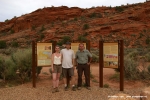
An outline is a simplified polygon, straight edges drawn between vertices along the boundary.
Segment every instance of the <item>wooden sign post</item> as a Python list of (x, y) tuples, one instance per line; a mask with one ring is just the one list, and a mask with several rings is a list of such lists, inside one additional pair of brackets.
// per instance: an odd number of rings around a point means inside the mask
[(54, 46), (55, 47), (56, 46), (56, 42), (55, 41), (52, 43), (41, 43), (43, 42), (35, 43), (33, 40), (32, 43), (32, 77), (33, 81), (32, 81), (34, 89), (36, 86), (36, 69), (37, 65), (39, 67), (51, 66), (51, 55), (55, 50)]
[(120, 70), (120, 91), (123, 91), (124, 89), (124, 47), (123, 40), (117, 40), (119, 41), (115, 43), (109, 42), (111, 43), (106, 43), (103, 41), (99, 41), (99, 81), (100, 81), (99, 83), (99, 87), (103, 87), (103, 68), (119, 68)]

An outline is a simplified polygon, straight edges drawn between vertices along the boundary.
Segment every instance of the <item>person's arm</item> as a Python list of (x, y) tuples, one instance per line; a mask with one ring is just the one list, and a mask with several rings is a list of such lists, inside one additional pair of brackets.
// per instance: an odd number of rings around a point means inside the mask
[(90, 64), (92, 60), (92, 55), (87, 49), (89, 59), (87, 64), (90, 65)]
[(53, 69), (54, 59), (54, 54), (52, 54), (51, 61), (51, 65), (52, 71), (53, 73)]

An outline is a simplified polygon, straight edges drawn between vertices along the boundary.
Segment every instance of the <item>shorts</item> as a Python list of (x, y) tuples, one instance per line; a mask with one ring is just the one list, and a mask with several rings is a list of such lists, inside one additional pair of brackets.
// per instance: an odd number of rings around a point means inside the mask
[(54, 69), (53, 73), (62, 73), (62, 65), (55, 65), (54, 63), (53, 67), (53, 71)]
[(68, 74), (70, 76), (74, 76), (74, 68), (62, 68), (62, 74), (64, 78), (66, 78)]

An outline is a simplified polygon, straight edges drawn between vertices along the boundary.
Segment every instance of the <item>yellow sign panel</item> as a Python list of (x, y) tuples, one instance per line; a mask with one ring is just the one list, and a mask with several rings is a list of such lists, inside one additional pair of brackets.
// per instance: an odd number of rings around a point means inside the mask
[(51, 61), (52, 47), (52, 43), (37, 43), (37, 66), (50, 66), (51, 65)]
[(113, 68), (118, 68), (118, 43), (106, 43), (102, 44), (105, 46), (103, 46), (104, 56), (104, 67)]

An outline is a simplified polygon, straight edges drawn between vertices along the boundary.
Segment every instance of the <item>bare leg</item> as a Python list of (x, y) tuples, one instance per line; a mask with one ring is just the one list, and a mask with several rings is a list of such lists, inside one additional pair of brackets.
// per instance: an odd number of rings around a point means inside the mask
[(52, 74), (53, 78), (53, 88), (56, 88), (56, 75), (58, 74), (54, 73)]
[(59, 85), (59, 83), (60, 73), (57, 73), (56, 82), (56, 87), (60, 86)]
[(67, 85), (67, 80), (68, 79), (64, 78), (63, 79), (65, 86)]

